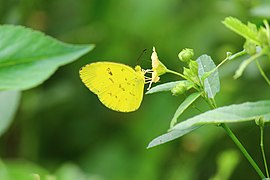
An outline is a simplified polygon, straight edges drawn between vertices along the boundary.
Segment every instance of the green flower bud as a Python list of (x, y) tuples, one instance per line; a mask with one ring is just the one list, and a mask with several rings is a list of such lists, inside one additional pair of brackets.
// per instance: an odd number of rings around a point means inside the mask
[(183, 74), (191, 81), (195, 84), (199, 84), (198, 85), (200, 84), (200, 80), (198, 76), (198, 63), (195, 61), (191, 60), (189, 63), (189, 68), (185, 68), (184, 66)]
[(179, 59), (181, 60), (179, 61), (185, 62), (189, 62), (190, 60), (194, 55), (194, 50), (192, 49), (186, 48), (182, 50), (178, 55)]
[(180, 81), (177, 85), (172, 88), (171, 91), (174, 96), (177, 96), (182, 94), (188, 90), (193, 87), (192, 83), (191, 83), (188, 81)]
[(190, 60), (189, 63), (189, 67), (193, 74), (198, 76), (198, 63), (196, 61)]
[(182, 82), (179, 82), (176, 86), (171, 89), (172, 95), (177, 96), (183, 94), (185, 91), (186, 93), (187, 88), (186, 87), (185, 81), (180, 81)]

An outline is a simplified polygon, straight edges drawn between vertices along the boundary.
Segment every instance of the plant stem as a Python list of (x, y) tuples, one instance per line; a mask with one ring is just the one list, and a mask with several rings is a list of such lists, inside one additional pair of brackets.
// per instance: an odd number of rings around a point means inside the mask
[(215, 69), (216, 70), (217, 69), (228, 60), (232, 60), (236, 58), (246, 54), (246, 52), (247, 51), (243, 50), (239, 52), (227, 57), (219, 64), (218, 65)]
[(208, 72), (205, 73), (207, 73), (205, 77), (202, 78), (205, 79), (213, 73), (222, 65), (226, 62), (226, 61), (235, 59), (236, 58), (246, 54), (246, 52), (247, 51), (243, 50), (239, 52), (227, 57), (223, 60), (222, 61), (222, 62), (218, 64), (215, 68)]
[(256, 54), (249, 57), (249, 58), (242, 62), (238, 68), (235, 73), (234, 78), (235, 79), (239, 78), (242, 74), (243, 72), (249, 64), (265, 54), (265, 49), (264, 49), (258, 53), (256, 53)]
[(167, 72), (170, 73), (177, 75), (183, 78), (183, 79), (187, 79), (183, 74), (176, 72), (172, 70), (169, 70), (168, 68)]
[[(231, 139), (232, 139), (237, 146), (246, 158), (253, 167), (258, 174), (263, 180), (265, 177), (263, 173), (258, 166), (251, 156), (249, 154), (247, 151), (238, 139), (231, 130), (225, 123), (221, 123), (220, 126), (223, 127), (223, 128)], [(212, 109), (218, 108), (216, 106), (215, 100), (213, 99), (209, 100), (211, 99), (206, 99), (207, 102)], [(212, 100), (212, 104), (211, 102)]]
[(261, 74), (265, 80), (268, 84), (270, 87), (270, 81), (266, 75), (261, 67), (259, 62), (257, 61), (259, 60), (256, 60), (256, 64)]
[(246, 51), (244, 50), (241, 51), (232, 55), (227, 58), (230, 60), (232, 60), (236, 58), (246, 54)]
[(260, 145), (261, 149), (264, 163), (266, 173), (267, 177), (268, 179), (269, 177), (269, 175), (267, 163), (265, 154), (264, 147), (263, 135), (264, 129), (263, 128), (265, 127), (261, 126), (260, 127), (260, 131), (261, 135), (260, 140), (261, 138)]
[(246, 158), (253, 167), (258, 174), (261, 178), (262, 179), (266, 178), (265, 177), (263, 173), (260, 169), (256, 163), (246, 150), (238, 139), (226, 124), (222, 123), (221, 125), (228, 135), (234, 142), (241, 151)]
[(194, 84), (193, 88), (197, 90), (199, 93), (200, 91), (200, 90), (197, 86), (196, 88), (196, 84), (193, 83), (189, 78), (182, 74), (174, 71), (172, 70), (167, 69), (167, 73), (171, 73), (179, 76), (182, 77), (182, 78), (187, 80)]

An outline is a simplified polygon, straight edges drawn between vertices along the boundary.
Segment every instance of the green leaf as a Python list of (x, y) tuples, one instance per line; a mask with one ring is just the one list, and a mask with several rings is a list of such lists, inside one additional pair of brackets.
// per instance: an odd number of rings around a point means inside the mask
[(247, 66), (251, 63), (257, 59), (261, 56), (262, 56), (264, 52), (262, 52), (262, 51), (258, 53), (243, 61), (238, 68), (235, 73), (234, 78), (235, 79), (236, 79), (242, 76), (243, 73)]
[(156, 138), (150, 142), (147, 148), (150, 148), (162, 144), (180, 137), (206, 124), (234, 123), (236, 123), (255, 120), (256, 118), (260, 117), (266, 122), (270, 122), (270, 100), (263, 100), (265, 101), (252, 102), (248, 102), (241, 104), (226, 106), (211, 110), (201, 114), (188, 119), (184, 121), (179, 123), (172, 128), (171, 131)]
[(210, 56), (206, 55), (202, 55), (196, 60), (198, 64), (198, 74), (201, 81), (203, 81), (204, 89), (207, 94), (209, 98), (214, 98), (215, 94), (219, 92), (220, 88), (220, 83), (219, 78), (218, 71), (216, 70), (210, 74), (207, 78), (204, 79), (203, 77), (205, 73), (210, 72), (210, 71), (215, 69), (216, 67), (216, 66)]
[(15, 113), (18, 107), (18, 106), (20, 99), (20, 92), (16, 91), (0, 91), (0, 136), (4, 133), (11, 123), (13, 119)]
[(187, 80), (181, 80), (183, 81), (178, 81), (166, 83), (159, 85), (156, 86), (152, 88), (148, 91), (144, 94), (151, 94), (159, 92), (167, 91), (171, 91), (172, 88), (176, 86), (179, 82), (185, 81)]
[(5, 162), (4, 168), (5, 166), (5, 172), (4, 174), (0, 174), (0, 179), (11, 180), (28, 180), (47, 179), (53, 179), (53, 176), (49, 174), (49, 172), (35, 164), (31, 163), (27, 161), (18, 160), (14, 160), (12, 161), (5, 161), (4, 164)]
[(21, 26), (4, 25), (0, 27), (0, 89), (5, 90), (25, 90), (37, 86), (47, 79), (56, 71), (58, 67), (74, 61), (94, 48), (94, 45), (73, 45), (61, 42), (40, 32), (35, 31)]
[(239, 20), (237, 18), (231, 17), (227, 17), (222, 23), (227, 27), (233, 31), (246, 39), (251, 41), (257, 44), (257, 45), (261, 45), (261, 42), (259, 40), (256, 32), (253, 31), (255, 30), (251, 28), (244, 24)]
[(174, 115), (171, 121), (170, 125), (170, 129), (174, 128), (173, 127), (177, 122), (178, 117), (192, 104), (195, 100), (199, 98), (202, 93), (201, 92), (197, 92), (195, 93), (194, 93), (188, 96), (180, 105)]

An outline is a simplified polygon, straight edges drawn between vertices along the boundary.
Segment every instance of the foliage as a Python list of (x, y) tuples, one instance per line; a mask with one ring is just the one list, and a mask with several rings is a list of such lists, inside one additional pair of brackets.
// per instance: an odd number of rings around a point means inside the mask
[(33, 31), (24, 27), (16, 26), (4, 25), (0, 27), (0, 38), (1, 40), (0, 45), (1, 49), (0, 54), (0, 89), (5, 90), (24, 90), (35, 87), (43, 82), (51, 76), (56, 70), (60, 66), (70, 63), (79, 58), (79, 57), (93, 49), (94, 45), (71, 45), (60, 42), (39, 32)]
[[(216, 93), (220, 91), (220, 86), (218, 72), (218, 68), (228, 60), (232, 60), (245, 54), (249, 54), (249, 57), (241, 63), (234, 76), (234, 78), (239, 78), (243, 73), (246, 68), (251, 62), (256, 61), (258, 68), (266, 82), (270, 85), (270, 81), (261, 67), (258, 61), (259, 58), (263, 56), (268, 56), (268, 61), (270, 56), (270, 30), (268, 22), (264, 21), (264, 27), (257, 28), (256, 25), (249, 22), (248, 25), (243, 24), (240, 20), (232, 17), (228, 17), (222, 22), (231, 30), (244, 37), (246, 41), (243, 47), (244, 50), (235, 54), (227, 53), (227, 57), (216, 67), (210, 56), (206, 55), (201, 56), (195, 61), (190, 60), (184, 61), (188, 64), (188, 68), (184, 67), (183, 70), (183, 74), (169, 70), (166, 72), (169, 72), (178, 75), (188, 81), (197, 92), (197, 94), (191, 94), (179, 107), (175, 113), (168, 132), (156, 138), (149, 143), (148, 148), (156, 146), (173, 140), (191, 132), (207, 124), (212, 124), (223, 127), (227, 133), (239, 148), (258, 174), (262, 179), (269, 178), (268, 167), (264, 151), (263, 132), (264, 125), (270, 121), (270, 100), (265, 100), (254, 102), (248, 102), (236, 105), (235, 104), (218, 108), (214, 100)], [(257, 126), (260, 126), (261, 134), (261, 148), (266, 174), (264, 175), (261, 170), (244, 147), (230, 129), (225, 123), (236, 123), (245, 122), (247, 121), (256, 121)], [(187, 119), (180, 123), (176, 124), (177, 120), (182, 113), (197, 100), (200, 95), (208, 104), (212, 110), (207, 111), (196, 116)], [(152, 93), (164, 89), (168, 83), (158, 86), (149, 91)], [(184, 49), (178, 54), (183, 54)], [(182, 56), (178, 57), (182, 62)], [(184, 92), (181, 88), (181, 94)], [(175, 92), (172, 93), (174, 96)]]
[[(66, 44), (44, 35), (42, 33), (20, 26), (0, 25), (0, 89), (2, 90), (0, 93), (1, 125), (0, 134), (3, 134), (11, 123), (19, 103), (20, 97), (20, 90), (24, 90), (32, 88), (40, 84), (51, 76), (55, 72), (58, 67), (74, 61), (84, 54), (93, 49), (94, 45), (72, 45)], [(15, 167), (10, 165), (6, 166), (2, 163), (3, 168), (0, 177), (2, 179), (35, 179), (40, 178), (40, 171), (36, 175), (34, 166), (26, 166), (26, 162), (19, 165), (19, 163), (14, 163)], [(7, 106), (5, 102), (9, 102)], [(46, 179), (50, 179), (48, 176)]]

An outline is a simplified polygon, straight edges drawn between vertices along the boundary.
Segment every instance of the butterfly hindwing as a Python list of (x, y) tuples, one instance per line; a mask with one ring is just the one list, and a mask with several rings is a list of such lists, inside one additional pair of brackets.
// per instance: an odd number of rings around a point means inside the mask
[(89, 89), (96, 94), (97, 94), (101, 102), (106, 106), (114, 110), (124, 112), (128, 112), (136, 110), (140, 106), (143, 96), (144, 81), (144, 77), (142, 72), (137, 72), (129, 66), (123, 64), (110, 62), (99, 62), (93, 63), (87, 65), (80, 70), (80, 76), (82, 80)]

